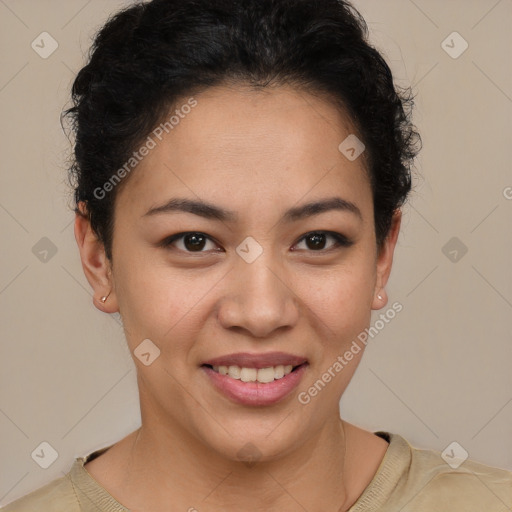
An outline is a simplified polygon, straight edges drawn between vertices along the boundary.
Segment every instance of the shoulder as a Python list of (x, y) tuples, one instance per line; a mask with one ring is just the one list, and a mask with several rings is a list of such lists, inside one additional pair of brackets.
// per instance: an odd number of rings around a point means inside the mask
[(1, 509), (1, 512), (80, 512), (81, 509), (72, 484), (67, 475), (57, 479), (9, 504)]
[(474, 511), (499, 512), (512, 509), (512, 472), (504, 469), (489, 466), (479, 462), (469, 459), (460, 445), (454, 445), (454, 449), (442, 453), (436, 450), (422, 449), (411, 446), (408, 442), (401, 438), (410, 451), (410, 464), (401, 482), (401, 487), (412, 500), (408, 506), (412, 510), (444, 510), (469, 512)]
[(101, 510), (108, 510), (112, 512), (129, 512), (126, 508), (118, 502), (87, 472), (84, 465), (108, 450), (112, 446), (108, 446), (95, 451), (84, 457), (79, 457), (75, 459), (68, 473), (61, 477), (9, 504), (0, 510), (0, 512), (97, 512)]

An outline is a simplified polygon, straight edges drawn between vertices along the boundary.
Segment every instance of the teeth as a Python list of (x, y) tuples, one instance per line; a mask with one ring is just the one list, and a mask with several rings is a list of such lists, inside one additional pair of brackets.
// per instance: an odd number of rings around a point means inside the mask
[[(258, 378), (258, 370), (251, 368), (241, 368), (240, 371), (240, 380), (244, 382), (255, 382)], [(272, 379), (273, 377), (273, 370), (272, 372)]]
[(293, 365), (281, 365), (259, 369), (243, 367), (241, 368), (238, 366), (234, 365), (232, 366), (213, 366), (213, 370), (219, 373), (244, 382), (252, 382), (269, 383), (282, 378), (293, 370)]
[(240, 379), (241, 377), (241, 371), (240, 367), (236, 366), (230, 366), (228, 369), (228, 375), (232, 378), (236, 379)]

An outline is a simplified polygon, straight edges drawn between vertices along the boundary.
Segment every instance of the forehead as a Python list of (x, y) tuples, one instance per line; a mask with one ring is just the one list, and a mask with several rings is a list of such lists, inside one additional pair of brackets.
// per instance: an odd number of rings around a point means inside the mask
[(252, 200), (273, 209), (284, 201), (291, 203), (324, 195), (338, 193), (352, 201), (366, 202), (372, 197), (363, 154), (352, 162), (340, 152), (339, 145), (355, 131), (348, 117), (325, 98), (286, 86), (271, 89), (255, 90), (240, 86), (210, 88), (192, 98), (185, 97), (176, 104), (160, 128), (150, 134), (154, 146), (140, 162), (119, 194), (116, 202), (120, 208), (128, 204), (141, 215), (151, 206), (177, 195), (203, 198), (226, 205), (226, 200), (243, 208)]

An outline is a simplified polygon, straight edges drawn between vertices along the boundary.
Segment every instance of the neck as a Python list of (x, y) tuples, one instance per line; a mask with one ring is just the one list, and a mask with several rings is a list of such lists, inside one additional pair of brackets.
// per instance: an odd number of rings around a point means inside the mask
[(252, 463), (229, 459), (210, 449), (188, 433), (161, 423), (143, 420), (141, 428), (129, 436), (123, 475), (118, 487), (124, 497), (121, 501), (132, 510), (167, 510), (171, 502), (175, 510), (207, 512), (212, 511), (238, 512), (241, 508), (249, 512), (281, 512), (303, 510), (311, 512), (330, 510), (347, 510), (355, 499), (352, 493), (347, 492), (349, 463), (346, 458), (347, 425), (338, 416), (326, 422), (307, 440), (281, 457)]

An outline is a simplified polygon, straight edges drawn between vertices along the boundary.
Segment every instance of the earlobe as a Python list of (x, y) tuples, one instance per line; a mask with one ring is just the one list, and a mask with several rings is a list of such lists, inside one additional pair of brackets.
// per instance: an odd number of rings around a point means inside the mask
[[(105, 253), (104, 247), (92, 229), (89, 218), (84, 209), (82, 202), (79, 207), (83, 214), (82, 215), (76, 214), (75, 219), (74, 232), (76, 241), (79, 249), (82, 266), (85, 275), (93, 290), (93, 303), (97, 309), (109, 313), (117, 312), (117, 302), (115, 299), (115, 293), (112, 293), (113, 287), (112, 275), (110, 263)], [(106, 303), (108, 298), (108, 306)]]
[(376, 289), (372, 304), (371, 309), (376, 310), (382, 309), (386, 305), (388, 301), (388, 297), (386, 291), (383, 287), (379, 289), (376, 285), (375, 291)]
[(374, 298), (372, 304), (372, 309), (376, 310), (381, 309), (388, 303), (388, 297), (385, 288), (391, 271), (393, 259), (394, 251), (397, 241), (400, 229), (402, 212), (398, 208), (393, 215), (390, 229), (388, 235), (379, 251), (376, 266), (376, 280), (374, 292)]

